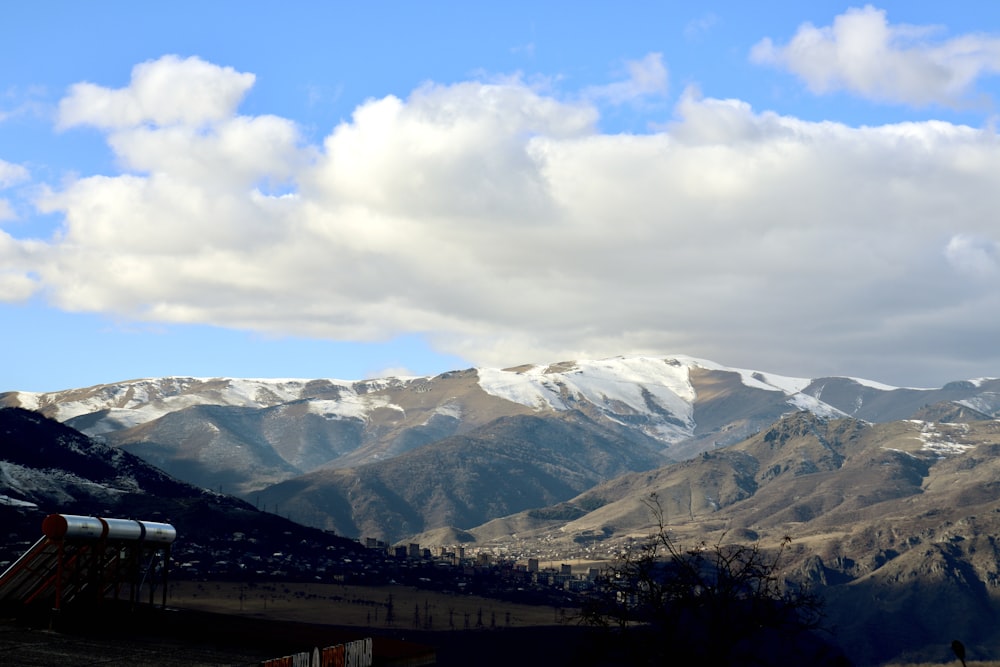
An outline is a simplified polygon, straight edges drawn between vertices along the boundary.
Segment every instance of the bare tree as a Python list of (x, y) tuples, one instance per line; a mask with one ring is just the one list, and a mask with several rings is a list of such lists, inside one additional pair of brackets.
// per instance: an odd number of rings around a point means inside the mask
[(726, 544), (722, 539), (713, 544), (702, 543), (686, 550), (672, 539), (659, 500), (654, 494), (646, 501), (656, 520), (657, 529), (644, 541), (625, 550), (600, 579), (582, 614), (585, 621), (615, 632), (629, 652), (628, 661), (632, 664), (655, 663), (667, 658), (695, 657), (705, 664), (736, 664), (750, 657), (762, 664), (769, 664), (765, 654), (792, 648), (792, 643), (801, 643), (799, 636), (819, 627), (822, 616), (822, 600), (805, 588), (788, 583), (779, 572), (791, 538), (785, 536), (774, 550), (766, 550), (759, 544)]

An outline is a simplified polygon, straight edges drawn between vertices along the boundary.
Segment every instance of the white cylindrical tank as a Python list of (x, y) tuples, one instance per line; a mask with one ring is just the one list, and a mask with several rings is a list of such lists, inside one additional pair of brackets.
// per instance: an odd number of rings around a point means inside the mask
[(170, 524), (146, 521), (140, 521), (139, 523), (144, 527), (144, 541), (162, 544), (170, 544), (176, 539), (176, 529)]
[(99, 518), (75, 515), (53, 514), (48, 516), (43, 520), (42, 527), (43, 533), (51, 539), (58, 540), (68, 538), (98, 539), (105, 536), (107, 527)]
[(103, 520), (108, 526), (107, 538), (111, 540), (128, 540), (132, 541), (142, 539), (144, 531), (141, 523), (135, 520), (108, 518)]
[(170, 544), (176, 539), (176, 530), (172, 525), (164, 523), (126, 519), (90, 517), (74, 515), (52, 514), (43, 519), (42, 532), (52, 540), (73, 539), (105, 539), (123, 541), (140, 541), (165, 545)]

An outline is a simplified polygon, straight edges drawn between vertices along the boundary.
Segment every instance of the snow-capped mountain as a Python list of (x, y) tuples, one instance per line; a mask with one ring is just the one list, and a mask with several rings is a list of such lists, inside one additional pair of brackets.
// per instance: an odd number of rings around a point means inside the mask
[(326, 379), (163, 378), (138, 380), (51, 393), (0, 393), (0, 404), (33, 409), (142, 458), (181, 480), (278, 508), (306, 523), (348, 534), (394, 538), (452, 524), (466, 528), (503, 515), (560, 502), (625, 473), (646, 471), (740, 442), (789, 413), (804, 410), (824, 418), (848, 416), (875, 423), (907, 418), (938, 404), (938, 413), (961, 411), (990, 418), (1000, 410), (1000, 380), (955, 382), (939, 389), (898, 388), (855, 378), (798, 378), (729, 367), (685, 356), (582, 360), (499, 369), (480, 368), (454, 371), (431, 377), (393, 377), (354, 382)]
[[(310, 412), (331, 419), (365, 418), (378, 409), (405, 411), (405, 407), (390, 400), (393, 393), (403, 390), (426, 392), (430, 383), (454, 377), (456, 373), (475, 375), (478, 387), (488, 395), (536, 410), (564, 411), (578, 408), (581, 402), (589, 403), (611, 418), (634, 414), (656, 421), (656, 415), (672, 414), (671, 428), (658, 423), (654, 429), (667, 442), (691, 435), (694, 429), (693, 404), (698, 396), (690, 375), (696, 369), (737, 373), (745, 387), (777, 392), (788, 397), (789, 404), (822, 412), (838, 412), (803, 392), (813, 381), (728, 368), (703, 360), (677, 356), (665, 358), (619, 358), (563, 362), (546, 366), (528, 365), (505, 369), (479, 368), (433, 377), (392, 377), (361, 381), (325, 379), (249, 379), (173, 377), (136, 380), (49, 393), (15, 392), (0, 395), (4, 403), (40, 411), (62, 422), (83, 416), (100, 414), (100, 419), (85, 431), (91, 434), (130, 428), (189, 407), (208, 405), (261, 409), (303, 400), (309, 403)], [(438, 406), (441, 414), (461, 418), (459, 406), (444, 404)], [(896, 388), (860, 381), (864, 385), (889, 391)]]
[[(475, 376), (478, 388), (487, 395), (539, 411), (568, 411), (587, 405), (623, 425), (644, 419), (646, 433), (668, 444), (691, 437), (699, 430), (693, 414), (700, 395), (697, 381), (706, 374), (734, 375), (743, 388), (773, 392), (775, 400), (790, 407), (828, 416), (843, 415), (878, 420), (881, 413), (898, 405), (906, 413), (915, 402), (937, 402), (943, 393), (951, 400), (964, 400), (970, 407), (988, 413), (1000, 409), (1000, 382), (986, 378), (953, 383), (942, 389), (908, 389), (857, 378), (806, 379), (722, 366), (710, 361), (677, 355), (668, 357), (628, 357), (560, 362), (546, 366), (528, 365), (505, 369), (481, 368), (446, 373), (435, 377), (390, 377), (360, 381), (325, 379), (250, 379), (171, 377), (144, 379), (45, 393), (14, 391), (0, 394), (0, 403), (35, 410), (63, 422), (89, 416), (86, 433), (93, 435), (135, 427), (187, 408), (203, 405), (264, 409), (305, 400), (309, 412), (330, 419), (369, 419), (381, 409), (406, 413), (406, 401), (394, 402), (393, 397), (403, 393), (427, 393), (434, 387), (458, 376)], [(459, 419), (463, 417), (460, 402), (437, 404), (435, 414)], [(888, 394), (894, 396), (892, 401), (881, 400)]]
[(181, 478), (203, 486), (248, 494), (270, 484), (321, 468), (344, 468), (388, 459), (424, 445), (475, 431), (501, 418), (528, 415), (545, 418), (585, 418), (592, 426), (612, 430), (654, 461), (677, 461), (744, 439), (790, 411), (805, 410), (824, 417), (849, 416), (875, 422), (906, 418), (925, 406), (948, 401), (993, 417), (1000, 409), (1000, 380), (954, 382), (940, 389), (899, 388), (856, 378), (805, 379), (723, 366), (710, 361), (677, 355), (665, 357), (624, 357), (521, 366), (504, 369), (480, 368), (449, 372), (433, 377), (390, 377), (371, 380), (186, 378), (176, 377), (137, 380), (48, 393), (11, 392), (0, 395), (0, 405), (30, 408), (133, 452)]

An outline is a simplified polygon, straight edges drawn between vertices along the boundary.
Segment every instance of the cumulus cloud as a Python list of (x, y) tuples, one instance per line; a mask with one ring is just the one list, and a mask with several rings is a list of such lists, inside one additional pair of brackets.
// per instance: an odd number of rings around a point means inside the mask
[(59, 103), (58, 126), (64, 129), (79, 125), (90, 125), (103, 128), (119, 128), (150, 124), (162, 126), (177, 124), (192, 126), (228, 118), (235, 110), (256, 79), (253, 74), (236, 72), (232, 67), (221, 67), (194, 57), (181, 59), (174, 55), (134, 66), (129, 87), (118, 89), (110, 89), (87, 82), (72, 85), (68, 95)]
[[(64, 226), (55, 237), (30, 248), (8, 237), (0, 247), (10, 285), (0, 299), (39, 288), (64, 309), (103, 312), (141, 321), (205, 323), (271, 333), (362, 341), (420, 332), (445, 350), (486, 366), (627, 353), (685, 352), (736, 364), (743, 354), (769, 370), (821, 374), (831, 359), (880, 380), (891, 370), (905, 372), (915, 350), (935, 350), (956, 334), (977, 341), (954, 353), (981, 360), (994, 358), (999, 298), (978, 276), (998, 254), (990, 242), (1000, 195), (1000, 144), (992, 132), (935, 121), (859, 128), (759, 112), (740, 100), (706, 99), (689, 90), (678, 103), (673, 123), (648, 135), (602, 135), (596, 106), (557, 99), (519, 81), (424, 86), (405, 96), (367, 100), (317, 146), (303, 146), (293, 124), (283, 118), (237, 116), (227, 82), (248, 80), (234, 71), (200, 62), (206, 109), (228, 109), (228, 114), (163, 112), (163, 122), (147, 120), (159, 111), (110, 111), (104, 101), (170, 98), (136, 73), (126, 89), (70, 92), (76, 120), (103, 127), (124, 173), (83, 177), (41, 197), (41, 209), (63, 216)], [(183, 76), (191, 61), (168, 58), (145, 65), (163, 85), (188, 89)]]
[(972, 34), (949, 39), (935, 39), (940, 31), (926, 27), (889, 23), (885, 11), (868, 5), (863, 8), (853, 8), (835, 18), (832, 26), (818, 27), (808, 23), (802, 25), (788, 44), (779, 47), (769, 37), (755, 45), (751, 52), (751, 61), (782, 67), (799, 76), (814, 93), (823, 94), (842, 90), (874, 100), (915, 105), (939, 104), (953, 106), (966, 103), (978, 78), (1000, 72), (1000, 37)]

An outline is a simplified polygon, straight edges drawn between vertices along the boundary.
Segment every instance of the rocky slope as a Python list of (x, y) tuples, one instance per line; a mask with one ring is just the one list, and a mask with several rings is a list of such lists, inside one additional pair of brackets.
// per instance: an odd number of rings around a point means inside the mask
[(341, 534), (374, 536), (394, 542), (423, 531), (447, 526), (472, 527), (493, 518), (566, 500), (599, 483), (627, 472), (652, 468), (664, 460), (657, 452), (657, 442), (649, 438), (640, 444), (636, 435), (602, 427), (580, 413), (566, 413), (556, 418), (527, 415), (503, 417), (463, 435), (455, 435), (383, 461), (347, 468), (318, 470), (275, 485), (255, 494), (255, 501), (303, 523), (337, 531)]
[[(913, 661), (940, 660), (951, 639), (959, 636), (982, 655), (996, 656), (992, 648), (1000, 644), (1000, 546), (1000, 422), (991, 419), (952, 423), (905, 420), (878, 425), (847, 418), (829, 420), (804, 412), (788, 415), (746, 441), (653, 471), (623, 475), (556, 506), (520, 513), (465, 531), (465, 540), (511, 549), (538, 543), (592, 557), (608, 556), (657, 529), (656, 509), (679, 546), (731, 541), (776, 544), (786, 535), (793, 537), (792, 550), (785, 558), (785, 574), (812, 586), (827, 599), (828, 624), (837, 629), (839, 643), (861, 664), (876, 664), (905, 652)], [(928, 412), (949, 413), (947, 404)]]

